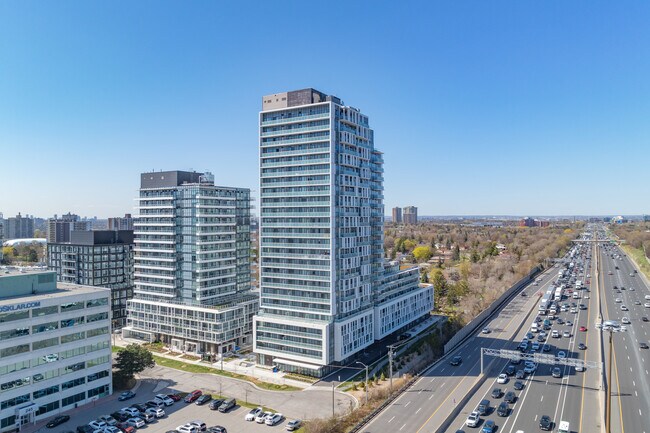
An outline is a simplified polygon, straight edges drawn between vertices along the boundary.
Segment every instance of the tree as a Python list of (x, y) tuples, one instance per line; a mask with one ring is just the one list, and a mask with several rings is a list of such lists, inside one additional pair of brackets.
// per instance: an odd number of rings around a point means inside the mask
[(460, 263), (458, 267), (460, 275), (462, 280), (467, 280), (469, 277), (471, 269), (471, 264), (467, 261), (465, 260)]
[(155, 366), (155, 362), (152, 354), (149, 350), (142, 346), (137, 344), (130, 344), (118, 352), (115, 364), (115, 368), (118, 369), (120, 375), (125, 378), (132, 378), (134, 375), (143, 371), (147, 368), (151, 368)]
[(416, 246), (416, 242), (410, 239), (406, 239), (403, 243), (402, 245), (403, 249), (403, 252), (411, 252)]
[(413, 254), (417, 262), (425, 262), (429, 260), (432, 256), (433, 252), (429, 246), (418, 246), (413, 250)]
[(453, 250), (452, 259), (454, 261), (459, 261), (460, 259), (460, 248), (458, 244), (456, 244)]
[(432, 282), (434, 286), (434, 289), (436, 297), (437, 298), (441, 296), (446, 296), (448, 284), (446, 279), (444, 275), (440, 269), (437, 269), (434, 273), (432, 278)]

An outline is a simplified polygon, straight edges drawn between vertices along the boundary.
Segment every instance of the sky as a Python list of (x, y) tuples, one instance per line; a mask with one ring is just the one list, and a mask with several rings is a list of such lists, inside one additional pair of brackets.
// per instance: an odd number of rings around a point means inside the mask
[(258, 116), (263, 95), (309, 87), (337, 96), (369, 116), (376, 147), (384, 153), (386, 215), (392, 206), (416, 205), (420, 215), (569, 215), (650, 213), (648, 189), (650, 176), (650, 2), (572, 1), (318, 1), (231, 2), (211, 1), (55, 1), (0, 1), (0, 210), (6, 218), (19, 212), (45, 217), (68, 212), (103, 218), (133, 212), (141, 171), (182, 169), (213, 172), (218, 185), (249, 187), (258, 196)]

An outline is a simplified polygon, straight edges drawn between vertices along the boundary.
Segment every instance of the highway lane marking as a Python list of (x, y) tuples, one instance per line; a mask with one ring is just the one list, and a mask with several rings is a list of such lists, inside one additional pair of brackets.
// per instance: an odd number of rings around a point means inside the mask
[(633, 379), (633, 386), (636, 387), (635, 381)]
[(638, 394), (636, 390), (633, 392), (635, 392), (635, 396), (638, 397)]
[[(618, 393), (619, 411), (621, 426), (621, 433), (625, 433), (624, 427), (624, 423), (622, 414), (623, 412), (621, 397), (620, 384), (618, 373), (618, 369), (616, 355), (616, 351), (612, 349), (614, 361), (614, 368), (616, 375), (617, 389)], [(611, 401), (610, 403), (610, 411), (611, 409)], [(610, 427), (611, 429), (611, 425), (610, 423)]]
[(415, 414), (419, 413), (422, 408), (420, 407), (415, 413)]
[(394, 415), (388, 422), (389, 424), (392, 420), (393, 422), (393, 420), (395, 417)]
[(403, 428), (407, 425), (405, 424), (399, 429), (400, 431), (403, 430)]
[(408, 407), (408, 405), (412, 402), (410, 401), (406, 403), (404, 407), (406, 407), (404, 408)]
[(422, 389), (417, 393), (420, 394), (421, 394), (423, 390)]
[(432, 394), (429, 398), (428, 400), (431, 400), (432, 399), (434, 395)]
[(540, 401), (540, 402), (543, 401), (544, 397), (542, 394)]

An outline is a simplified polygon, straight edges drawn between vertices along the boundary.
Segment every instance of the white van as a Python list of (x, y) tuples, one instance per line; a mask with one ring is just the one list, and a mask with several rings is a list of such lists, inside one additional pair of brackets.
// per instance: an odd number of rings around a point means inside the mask
[(570, 426), (569, 422), (565, 421), (561, 421), (559, 425), (558, 433), (570, 433)]

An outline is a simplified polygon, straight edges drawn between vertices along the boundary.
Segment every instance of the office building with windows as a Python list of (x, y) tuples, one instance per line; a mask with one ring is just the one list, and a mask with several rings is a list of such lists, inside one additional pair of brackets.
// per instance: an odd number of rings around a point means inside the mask
[(111, 318), (113, 328), (122, 328), (126, 323), (126, 313), (127, 301), (132, 298), (134, 265), (133, 252), (133, 231), (127, 231), (102, 230), (88, 231), (83, 230), (71, 232), (70, 242), (52, 243), (48, 244), (47, 255), (48, 268), (55, 271), (59, 282), (97, 286), (111, 289)]
[(90, 402), (112, 393), (112, 381), (110, 335), (110, 293), (108, 289), (56, 282), (56, 273), (50, 271), (29, 272), (3, 270), (0, 274), (0, 432), (14, 431), (27, 425)]
[(403, 208), (403, 221), (405, 224), (409, 224), (413, 225), (417, 224), (418, 220), (417, 211), (417, 207), (413, 206), (408, 206)]
[(133, 218), (131, 214), (125, 214), (124, 217), (118, 217), (108, 218), (108, 230), (133, 230)]
[(432, 307), (432, 295), (414, 296), (419, 290), (417, 270), (404, 273), (393, 267), (385, 267), (383, 257), (383, 156), (374, 146), (374, 135), (367, 116), (336, 98), (311, 88), (265, 96), (260, 114), (260, 184), (261, 204), (260, 227), (260, 311), (254, 322), (254, 350), (260, 364), (277, 366), (286, 371), (321, 376), (338, 364), (345, 363), (377, 340), (428, 315)]
[(123, 331), (126, 336), (151, 341), (161, 341), (175, 350), (190, 352), (209, 356), (252, 345), (252, 317), (258, 310), (258, 297), (251, 292), (250, 255), (250, 189), (215, 186), (211, 173), (169, 171), (142, 173), (138, 211), (134, 224), (135, 259), (134, 298), (127, 303), (127, 325)]

